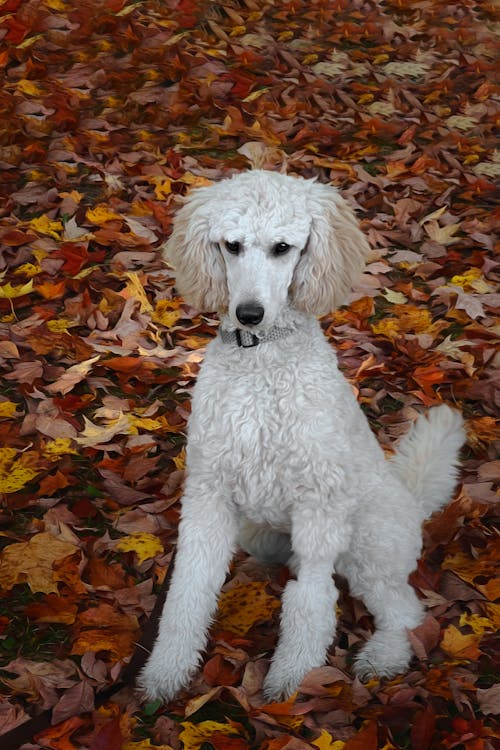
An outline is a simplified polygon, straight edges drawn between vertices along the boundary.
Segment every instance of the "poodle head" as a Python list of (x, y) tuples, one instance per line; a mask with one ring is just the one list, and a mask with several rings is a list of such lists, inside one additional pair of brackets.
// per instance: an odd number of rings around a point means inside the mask
[(253, 330), (268, 328), (277, 322), (284, 308), (289, 307), (317, 315), (323, 315), (342, 304), (362, 271), (369, 248), (366, 238), (360, 230), (351, 209), (334, 188), (301, 178), (263, 170), (258, 170), (239, 174), (210, 186), (192, 190), (176, 217), (172, 234), (165, 247), (165, 258), (175, 268), (177, 289), (189, 303), (201, 310), (214, 310), (227, 313), (235, 327)]

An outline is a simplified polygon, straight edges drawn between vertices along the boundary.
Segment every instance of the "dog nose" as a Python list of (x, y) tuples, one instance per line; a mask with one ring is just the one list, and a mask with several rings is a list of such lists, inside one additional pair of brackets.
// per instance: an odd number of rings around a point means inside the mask
[(236, 316), (242, 325), (256, 325), (261, 322), (264, 316), (264, 308), (260, 305), (256, 303), (241, 303), (236, 308)]

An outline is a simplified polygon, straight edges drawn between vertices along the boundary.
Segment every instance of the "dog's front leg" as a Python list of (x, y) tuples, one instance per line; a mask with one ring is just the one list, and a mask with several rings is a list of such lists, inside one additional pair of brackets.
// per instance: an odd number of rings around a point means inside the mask
[(338, 595), (332, 579), (332, 560), (318, 560), (313, 564), (300, 564), (297, 580), (289, 580), (283, 595), (282, 603), (280, 639), (272, 660), (271, 666), (264, 683), (264, 694), (268, 700), (277, 700), (288, 697), (296, 690), (307, 673), (312, 669), (324, 665), (327, 650), (334, 636), (336, 622), (335, 607)]
[(211, 619), (216, 609), (218, 595), (225, 578), (237, 534), (237, 522), (228, 507), (227, 498), (222, 496), (220, 486), (216, 495), (214, 487), (191, 488), (184, 498), (182, 518), (179, 528), (178, 547), (171, 584), (160, 621), (158, 637), (148, 661), (138, 678), (138, 684), (147, 698), (169, 700), (182, 688), (188, 684), (199, 663), (201, 653), (206, 645)]

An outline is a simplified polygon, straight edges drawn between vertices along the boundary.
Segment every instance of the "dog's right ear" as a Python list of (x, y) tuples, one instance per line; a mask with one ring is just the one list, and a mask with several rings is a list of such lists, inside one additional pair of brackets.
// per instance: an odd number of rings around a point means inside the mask
[(213, 198), (212, 193), (215, 185), (192, 190), (185, 200), (184, 204), (177, 213), (174, 221), (172, 234), (163, 248), (164, 259), (175, 269), (176, 281), (175, 285), (178, 291), (190, 305), (204, 311), (224, 311), (228, 303), (228, 294), (224, 262), (220, 251), (217, 246), (209, 241), (209, 205)]

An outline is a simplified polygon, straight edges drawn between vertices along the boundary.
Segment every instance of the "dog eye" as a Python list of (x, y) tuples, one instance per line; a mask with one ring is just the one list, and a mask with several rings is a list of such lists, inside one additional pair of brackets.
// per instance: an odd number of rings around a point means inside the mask
[(240, 251), (241, 247), (241, 246), (240, 242), (236, 241), (225, 241), (225, 246), (228, 252), (235, 255), (238, 255)]
[(285, 242), (278, 242), (273, 248), (273, 254), (276, 255), (282, 255), (286, 254), (289, 250), (291, 246)]

